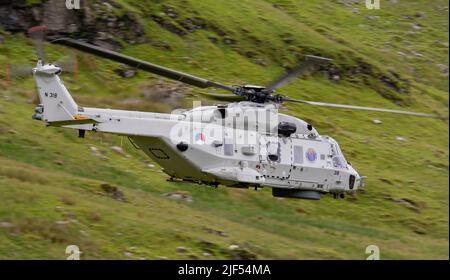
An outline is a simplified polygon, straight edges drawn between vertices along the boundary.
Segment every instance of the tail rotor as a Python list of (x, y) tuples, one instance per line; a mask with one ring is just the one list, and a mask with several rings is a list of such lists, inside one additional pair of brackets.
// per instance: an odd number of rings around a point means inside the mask
[[(45, 65), (46, 57), (45, 46), (46, 38), (47, 26), (35, 26), (28, 29), (28, 35), (33, 41), (36, 50), (36, 54), (40, 65)], [(6, 64), (5, 74), (6, 82), (9, 84), (13, 81), (25, 78), (30, 76), (35, 66), (29, 65), (22, 65)], [(76, 54), (73, 51), (71, 54), (64, 56), (56, 61), (54, 64), (58, 66), (64, 70), (64, 72), (74, 73), (75, 80), (77, 78), (76, 73), (78, 69), (78, 63)]]

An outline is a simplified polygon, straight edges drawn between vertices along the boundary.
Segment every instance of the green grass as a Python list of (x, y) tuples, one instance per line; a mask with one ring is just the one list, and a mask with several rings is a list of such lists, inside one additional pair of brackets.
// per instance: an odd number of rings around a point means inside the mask
[[(309, 121), (323, 134), (331, 135), (339, 142), (347, 158), (360, 173), (368, 177), (365, 192), (338, 201), (325, 196), (320, 202), (272, 198), (269, 187), (258, 191), (208, 187), (179, 182), (170, 183), (158, 167), (148, 168), (148, 159), (123, 137), (88, 133), (86, 139), (77, 139), (75, 131), (46, 127), (30, 119), (36, 98), (32, 78), (8, 82), (0, 80), (0, 258), (64, 259), (66, 245), (79, 245), (84, 259), (232, 258), (227, 247), (236, 243), (261, 259), (364, 259), (366, 245), (378, 245), (383, 259), (448, 259), (448, 217), (449, 203), (448, 164), (449, 152), (448, 121), (289, 104), (282, 111)], [(367, 10), (362, 4), (344, 5), (339, 1), (243, 0), (239, 1), (193, 0), (179, 1), (119, 0), (113, 14), (120, 16), (130, 10), (145, 28), (147, 43), (123, 46), (125, 53), (204, 77), (226, 83), (264, 84), (283, 71), (282, 64), (295, 65), (302, 54), (316, 54), (334, 58), (333, 64), (344, 74), (351, 68), (365, 66), (370, 70), (358, 75), (345, 75), (337, 82), (329, 81), (320, 73), (295, 81), (279, 91), (294, 98), (399, 109), (393, 101), (402, 101), (404, 110), (432, 112), (448, 118), (448, 79), (435, 64), (448, 65), (448, 13), (443, 8), (447, 1), (383, 1), (381, 11)], [(118, 64), (77, 52), (80, 68), (76, 81), (71, 73), (62, 75), (66, 85), (79, 103), (87, 106), (133, 108), (124, 101), (131, 98), (138, 101), (137, 110), (169, 112), (174, 106), (144, 98), (143, 88), (154, 86), (159, 78), (143, 72), (129, 79), (119, 78), (113, 71)], [(34, 63), (35, 55), (31, 42), (22, 35), (0, 31), (5, 40), (0, 45), (0, 65)], [(158, 15), (179, 28), (186, 18), (202, 21), (206, 27), (179, 37), (151, 20), (150, 14)], [(206, 90), (181, 88), (190, 94), (179, 105), (190, 106), (191, 100), (201, 98), (206, 103), (218, 102), (201, 96)], [(100, 186), (106, 183), (124, 192), (127, 202), (112, 199)], [(176, 202), (163, 195), (175, 191), (186, 192), (194, 198), (192, 203)], [(56, 60), (69, 50), (59, 46), (48, 46), (48, 61)], [(408, 92), (400, 94), (380, 81), (383, 75)], [(174, 19), (163, 14), (164, 6), (170, 7), (179, 15)], [(115, 153), (110, 146), (121, 146), (131, 158)], [(104, 159), (92, 154), (89, 146), (96, 146)], [(210, 233), (211, 229), (225, 231), (225, 236)], [(421, 29), (411, 33), (412, 24), (420, 24)], [(176, 252), (179, 246), (187, 247), (187, 252)], [(372, 124), (373, 119), (383, 120), (381, 125)], [(396, 141), (397, 136), (406, 137), (406, 142)], [(211, 35), (218, 39), (216, 43), (210, 42)], [(179, 86), (166, 80), (168, 87)], [(0, 76), (5, 77), (5, 70), (0, 68)], [(398, 203), (403, 199), (413, 203)]]

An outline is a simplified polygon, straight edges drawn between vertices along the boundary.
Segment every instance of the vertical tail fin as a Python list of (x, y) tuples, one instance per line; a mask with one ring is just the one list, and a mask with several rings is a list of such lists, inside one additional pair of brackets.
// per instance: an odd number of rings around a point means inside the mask
[(59, 67), (49, 64), (43, 65), (42, 61), (39, 60), (36, 68), (33, 69), (33, 73), (38, 91), (40, 102), (43, 106), (42, 119), (46, 122), (53, 122), (58, 121), (73, 120), (77, 113), (78, 109), (77, 105), (61, 80), (58, 75), (62, 71)]

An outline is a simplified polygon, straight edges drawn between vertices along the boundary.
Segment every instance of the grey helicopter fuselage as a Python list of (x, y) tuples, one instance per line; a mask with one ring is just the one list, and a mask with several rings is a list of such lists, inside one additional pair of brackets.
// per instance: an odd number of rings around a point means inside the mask
[[(293, 80), (332, 60), (321, 56), (305, 55), (304, 61), (264, 86), (238, 85), (231, 86), (185, 73), (84, 42), (68, 38), (59, 38), (51, 42), (64, 45), (88, 53), (203, 89), (212, 88), (232, 92), (224, 98), (237, 97), (244, 102), (213, 106), (196, 106), (191, 110), (180, 110), (167, 114), (79, 107), (59, 78), (61, 68), (51, 64), (43, 64), (41, 44), (37, 43), (40, 59), (32, 72), (35, 79), (41, 104), (35, 110), (34, 119), (45, 121), (46, 125), (77, 129), (81, 138), (88, 130), (128, 136), (131, 141), (162, 167), (171, 178), (216, 186), (221, 184), (233, 187), (271, 187), (273, 196), (312, 199), (320, 199), (322, 194), (332, 193), (335, 198), (343, 197), (344, 193), (352, 193), (364, 185), (364, 180), (346, 160), (338, 144), (333, 138), (320, 135), (313, 126), (300, 119), (277, 112), (279, 105), (286, 101), (306, 105), (369, 111), (435, 118), (435, 114), (389, 109), (295, 99), (274, 93), (281, 87)], [(45, 26), (30, 28), (30, 34), (42, 34)]]
[[(135, 142), (171, 176), (185, 180), (194, 181), (210, 184), (222, 184), (233, 187), (268, 186), (276, 189), (274, 194), (281, 196), (292, 194), (305, 198), (317, 198), (319, 193), (328, 193), (341, 194), (347, 192), (355, 192), (363, 182), (361, 177), (345, 159), (337, 142), (329, 136), (321, 136), (311, 125), (300, 119), (279, 113), (277, 104), (261, 104), (249, 102), (240, 102), (221, 106), (198, 107), (180, 114), (177, 123), (171, 129), (172, 135), (168, 138), (162, 137), (156, 138), (134, 137)], [(302, 190), (311, 192), (289, 192), (289, 190)]]
[(348, 192), (355, 192), (363, 183), (363, 179), (345, 159), (337, 142), (330, 137), (320, 135), (311, 125), (300, 119), (279, 113), (277, 104), (269, 103), (262, 104), (250, 102), (242, 102), (225, 105), (195, 107), (191, 110), (179, 111), (168, 114), (80, 107), (76, 104), (58, 76), (60, 68), (52, 65), (39, 64), (33, 71), (41, 103), (36, 109), (35, 119), (43, 120), (47, 125), (76, 129), (84, 136), (84, 131), (96, 131), (129, 136), (132, 142), (162, 167), (171, 178), (217, 186), (221, 184), (233, 187), (273, 187), (273, 196), (319, 199), (321, 194), (332, 193), (336, 196)]

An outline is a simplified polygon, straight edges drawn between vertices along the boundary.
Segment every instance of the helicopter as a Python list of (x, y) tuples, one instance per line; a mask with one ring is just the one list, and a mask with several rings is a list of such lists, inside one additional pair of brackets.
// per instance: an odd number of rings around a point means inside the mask
[[(273, 197), (319, 200), (324, 194), (332, 194), (334, 198), (344, 198), (346, 193), (354, 193), (364, 186), (365, 177), (360, 175), (346, 159), (336, 140), (329, 136), (322, 135), (309, 123), (299, 118), (278, 112), (280, 104), (287, 102), (303, 103), (309, 105), (384, 112), (425, 117), (436, 117), (431, 114), (293, 99), (284, 95), (275, 94), (275, 90), (316, 67), (331, 60), (323, 57), (307, 55), (302, 63), (265, 86), (246, 85), (240, 86), (230, 86), (181, 72), (74, 39), (58, 38), (50, 42), (73, 48), (200, 88), (214, 88), (230, 92), (243, 101), (209, 106), (198, 106), (188, 110), (176, 110), (170, 114), (84, 107), (78, 105), (60, 79), (61, 67), (53, 64), (45, 64), (41, 50), (37, 64), (32, 70), (40, 102), (32, 118), (44, 122), (46, 126), (60, 127), (78, 130), (79, 137), (84, 138), (87, 131), (110, 133), (128, 137), (133, 145), (141, 150), (161, 167), (172, 181), (187, 181), (216, 187), (220, 185), (239, 188), (254, 188), (271, 187)], [(45, 28), (34, 28), (39, 32)]]

